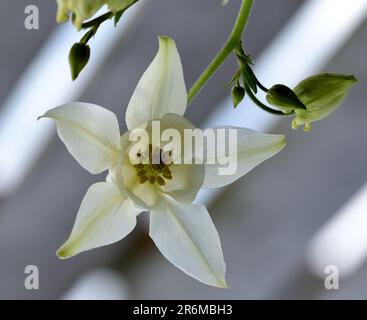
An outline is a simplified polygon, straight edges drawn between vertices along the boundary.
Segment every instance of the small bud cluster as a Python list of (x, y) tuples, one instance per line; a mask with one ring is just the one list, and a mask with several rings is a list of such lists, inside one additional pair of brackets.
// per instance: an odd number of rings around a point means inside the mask
[[(235, 109), (247, 94), (254, 103), (261, 108), (266, 111), (276, 115), (296, 115), (292, 123), (292, 128), (297, 129), (301, 124), (306, 132), (310, 130), (312, 122), (320, 120), (331, 114), (343, 101), (347, 95), (352, 85), (357, 81), (355, 77), (351, 75), (347, 75), (326, 73), (312, 76), (300, 82), (293, 90), (284, 84), (275, 84), (269, 90), (257, 79), (251, 67), (253, 63), (250, 57), (246, 55), (240, 42), (235, 51), (235, 54), (238, 62), (239, 68), (233, 76), (229, 84), (232, 88), (232, 98)], [(266, 99), (269, 104), (277, 108), (276, 110), (265, 105), (255, 97), (259, 88), (266, 93)]]

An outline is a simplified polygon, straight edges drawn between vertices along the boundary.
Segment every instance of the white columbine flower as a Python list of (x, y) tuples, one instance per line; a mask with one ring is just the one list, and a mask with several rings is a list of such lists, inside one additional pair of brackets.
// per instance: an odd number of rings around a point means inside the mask
[(93, 17), (98, 10), (105, 5), (107, 5), (109, 10), (115, 13), (125, 9), (131, 5), (136, 1), (134, 0), (57, 0), (58, 9), (57, 12), (57, 22), (61, 23), (65, 22), (69, 20), (69, 13), (72, 12), (74, 16), (73, 22), (76, 27), (80, 29), (84, 21)]
[[(61, 258), (68, 258), (84, 251), (116, 242), (122, 239), (134, 229), (137, 215), (143, 211), (150, 211), (150, 236), (164, 256), (180, 269), (203, 283), (220, 287), (226, 287), (225, 276), (225, 266), (219, 236), (207, 210), (203, 205), (192, 203), (200, 188), (222, 187), (234, 181), (263, 161), (277, 153), (284, 145), (284, 136), (260, 134), (249, 129), (237, 128), (237, 171), (230, 175), (219, 175), (218, 171), (219, 165), (213, 164), (136, 164), (131, 161), (128, 152), (132, 145), (129, 138), (135, 128), (150, 129), (153, 120), (159, 119), (161, 128), (174, 128), (180, 132), (194, 126), (183, 117), (187, 104), (187, 97), (181, 61), (173, 40), (167, 37), (160, 37), (158, 53), (140, 80), (127, 108), (126, 123), (129, 131), (121, 137), (116, 116), (108, 110), (96, 105), (76, 102), (67, 104), (48, 111), (44, 116), (55, 119), (59, 136), (75, 159), (92, 174), (98, 174), (109, 169), (106, 181), (93, 184), (87, 192), (82, 202), (70, 236), (56, 253)], [(145, 155), (151, 157), (154, 152), (150, 146), (136, 157)], [(208, 150), (207, 159), (214, 157)], [(162, 157), (164, 152), (158, 149), (158, 154)]]

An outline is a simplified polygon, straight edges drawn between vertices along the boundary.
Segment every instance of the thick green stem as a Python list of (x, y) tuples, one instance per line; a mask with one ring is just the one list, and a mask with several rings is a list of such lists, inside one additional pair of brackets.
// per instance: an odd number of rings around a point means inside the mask
[(195, 97), (204, 86), (206, 83), (214, 74), (236, 47), (241, 39), (247, 23), (254, 1), (255, 0), (242, 0), (241, 8), (240, 8), (235, 24), (231, 33), (228, 39), (223, 47), (207, 68), (204, 71), (188, 92), (188, 104), (190, 104)]

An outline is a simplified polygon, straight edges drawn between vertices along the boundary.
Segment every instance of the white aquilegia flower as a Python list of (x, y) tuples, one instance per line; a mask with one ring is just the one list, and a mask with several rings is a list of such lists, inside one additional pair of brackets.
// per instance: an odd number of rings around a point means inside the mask
[(105, 5), (107, 5), (108, 9), (114, 13), (124, 10), (137, 1), (135, 0), (57, 0), (58, 9), (56, 18), (58, 23), (62, 23), (68, 21), (71, 13), (73, 14), (74, 18), (72, 19), (75, 26), (80, 29), (84, 21), (93, 17), (97, 11), (101, 9)]
[(48, 111), (44, 116), (55, 120), (59, 136), (75, 159), (92, 174), (98, 174), (106, 170), (109, 172), (106, 181), (93, 184), (87, 192), (82, 202), (70, 236), (56, 253), (61, 258), (68, 258), (84, 251), (110, 244), (122, 239), (134, 229), (137, 215), (143, 211), (150, 211), (150, 236), (164, 256), (180, 269), (203, 283), (220, 287), (226, 287), (225, 276), (225, 266), (219, 236), (207, 210), (203, 205), (193, 203), (200, 188), (222, 187), (234, 181), (263, 161), (277, 153), (284, 145), (284, 136), (261, 134), (248, 129), (228, 127), (236, 130), (237, 164), (235, 172), (226, 175), (220, 174), (220, 165), (211, 161), (215, 156), (209, 147), (205, 151), (204, 164), (187, 161), (175, 161), (175, 144), (165, 141), (159, 149), (151, 139), (136, 152), (131, 152), (136, 145), (133, 140), (139, 130), (151, 131), (155, 122), (159, 122), (161, 132), (166, 129), (174, 129), (181, 134), (188, 129), (194, 129), (193, 125), (183, 117), (187, 104), (187, 97), (181, 61), (174, 41), (168, 37), (159, 37), (159, 52), (140, 80), (129, 103), (126, 114), (126, 123), (129, 131), (121, 136), (116, 116), (108, 110), (96, 105), (77, 102), (64, 105)]

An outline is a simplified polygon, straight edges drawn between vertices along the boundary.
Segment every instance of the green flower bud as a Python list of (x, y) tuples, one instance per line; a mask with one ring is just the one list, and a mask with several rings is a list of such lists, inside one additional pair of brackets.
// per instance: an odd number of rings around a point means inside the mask
[(294, 91), (298, 97), (306, 107), (306, 110), (295, 110), (296, 116), (292, 123), (292, 127), (295, 129), (304, 124), (304, 130), (306, 131), (310, 130), (312, 122), (320, 120), (326, 117), (339, 107), (347, 95), (352, 85), (358, 81), (353, 75), (332, 74), (326, 73), (313, 76), (305, 79), (294, 88)]
[(88, 63), (90, 56), (90, 48), (87, 44), (83, 43), (75, 43), (72, 47), (69, 54), (69, 62), (71, 71), (72, 79), (75, 80), (86, 65)]
[(245, 89), (238, 85), (236, 85), (232, 90), (232, 99), (234, 106), (235, 109), (241, 101), (242, 101), (245, 96)]
[(284, 85), (280, 84), (277, 84), (270, 88), (267, 94), (266, 98), (269, 103), (280, 108), (286, 112), (290, 112), (296, 109), (301, 109), (306, 110), (306, 106), (301, 102), (297, 96), (291, 89)]

